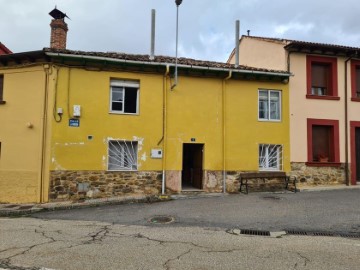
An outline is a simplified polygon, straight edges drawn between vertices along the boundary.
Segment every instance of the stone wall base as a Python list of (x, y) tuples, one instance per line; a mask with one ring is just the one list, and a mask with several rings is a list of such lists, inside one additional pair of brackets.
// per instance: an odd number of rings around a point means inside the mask
[[(110, 171), (50, 171), (50, 201), (77, 200), (83, 198), (97, 198), (121, 196), (127, 194), (139, 194), (156, 195), (161, 193), (162, 175), (161, 171), (110, 172)], [(304, 163), (297, 163), (293, 162), (291, 174), (297, 177), (297, 183), (298, 187), (305, 186), (326, 185), (345, 184), (345, 173), (343, 164), (339, 167), (312, 167), (308, 166)], [(223, 192), (223, 171), (216, 171), (206, 170), (204, 173), (202, 189), (205, 192)], [(275, 191), (284, 189), (284, 179), (268, 179), (265, 181), (261, 179), (248, 179), (250, 191)], [(166, 171), (166, 182), (167, 193), (181, 193), (181, 171)], [(238, 193), (240, 184), (240, 173), (243, 171), (226, 171), (226, 193)]]
[(50, 201), (76, 200), (83, 198), (97, 198), (121, 196), (127, 194), (151, 194), (153, 195), (160, 194), (161, 190), (162, 171), (147, 171), (125, 172), (93, 171), (50, 171)]
[(292, 170), (291, 174), (297, 177), (298, 185), (299, 187), (304, 186), (330, 185), (345, 184), (346, 181), (345, 176), (345, 165), (343, 164), (339, 167), (329, 167), (323, 166), (321, 167), (307, 166), (306, 163), (300, 162), (291, 162), (291, 168)]

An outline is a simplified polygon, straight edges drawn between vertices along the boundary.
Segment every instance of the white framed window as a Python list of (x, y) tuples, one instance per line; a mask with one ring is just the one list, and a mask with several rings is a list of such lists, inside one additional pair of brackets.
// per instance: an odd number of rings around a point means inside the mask
[(259, 144), (259, 170), (266, 171), (279, 171), (283, 170), (283, 149), (282, 145), (266, 144)]
[(108, 171), (121, 171), (126, 170), (133, 171), (138, 169), (137, 159), (138, 160), (137, 154), (138, 152), (138, 142), (136, 141), (112, 140), (108, 140)]
[(139, 114), (139, 82), (137, 81), (113, 80), (111, 80), (110, 85), (110, 113), (127, 114)]
[(261, 89), (260, 91), (259, 89), (258, 100), (258, 119), (264, 121), (280, 121), (281, 119), (281, 91), (275, 90), (265, 90)]

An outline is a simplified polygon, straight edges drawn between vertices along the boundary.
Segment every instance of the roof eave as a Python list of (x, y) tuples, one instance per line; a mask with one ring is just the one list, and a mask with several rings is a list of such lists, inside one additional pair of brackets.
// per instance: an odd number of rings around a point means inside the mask
[[(159, 62), (138, 61), (132, 60), (114, 58), (98, 56), (81, 55), (77, 54), (77, 55), (63, 53), (51, 52), (44, 52), (48, 57), (55, 58), (63, 58), (83, 60), (90, 60), (106, 62), (120, 63), (132, 65), (143, 65), (153, 67), (175, 67), (175, 63)], [(178, 67), (183, 69), (204, 70), (212, 71), (217, 72), (225, 72), (227, 73), (231, 71), (234, 73), (250, 74), (257, 75), (271, 76), (284, 77), (289, 77), (292, 75), (287, 72), (277, 72), (254, 70), (249, 70), (238, 68), (220, 68), (203, 66), (191, 65), (178, 64)]]

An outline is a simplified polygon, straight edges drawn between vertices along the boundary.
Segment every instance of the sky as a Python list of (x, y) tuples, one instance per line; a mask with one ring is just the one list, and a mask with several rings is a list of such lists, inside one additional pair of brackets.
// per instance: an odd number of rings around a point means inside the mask
[[(184, 0), (179, 7), (179, 56), (203, 60), (226, 62), (235, 45), (235, 21), (240, 19), (240, 34), (244, 35), (250, 29), (250, 35), (267, 37), (282, 38), (360, 47), (360, 31), (358, 27), (360, 23), (360, 0), (333, 1), (329, 0), (195, 0)], [(176, 24), (176, 7), (175, 0), (17, 0), (0, 0), (0, 41), (15, 53), (42, 49), (50, 44), (50, 25), (51, 18), (48, 14), (55, 6), (71, 18), (66, 20), (69, 28), (67, 39), (67, 48), (73, 50), (108, 52), (120, 52), (134, 54), (150, 54), (151, 9), (156, 9), (156, 36), (155, 55), (175, 56)]]

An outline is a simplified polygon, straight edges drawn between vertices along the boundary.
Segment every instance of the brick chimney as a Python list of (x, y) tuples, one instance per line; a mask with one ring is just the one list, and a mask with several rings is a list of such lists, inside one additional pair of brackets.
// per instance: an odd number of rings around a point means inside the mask
[(66, 49), (66, 44), (68, 28), (67, 24), (65, 21), (66, 14), (62, 12), (55, 8), (54, 10), (49, 13), (53, 18), (50, 25), (51, 29), (51, 34), (50, 47), (56, 49)]

